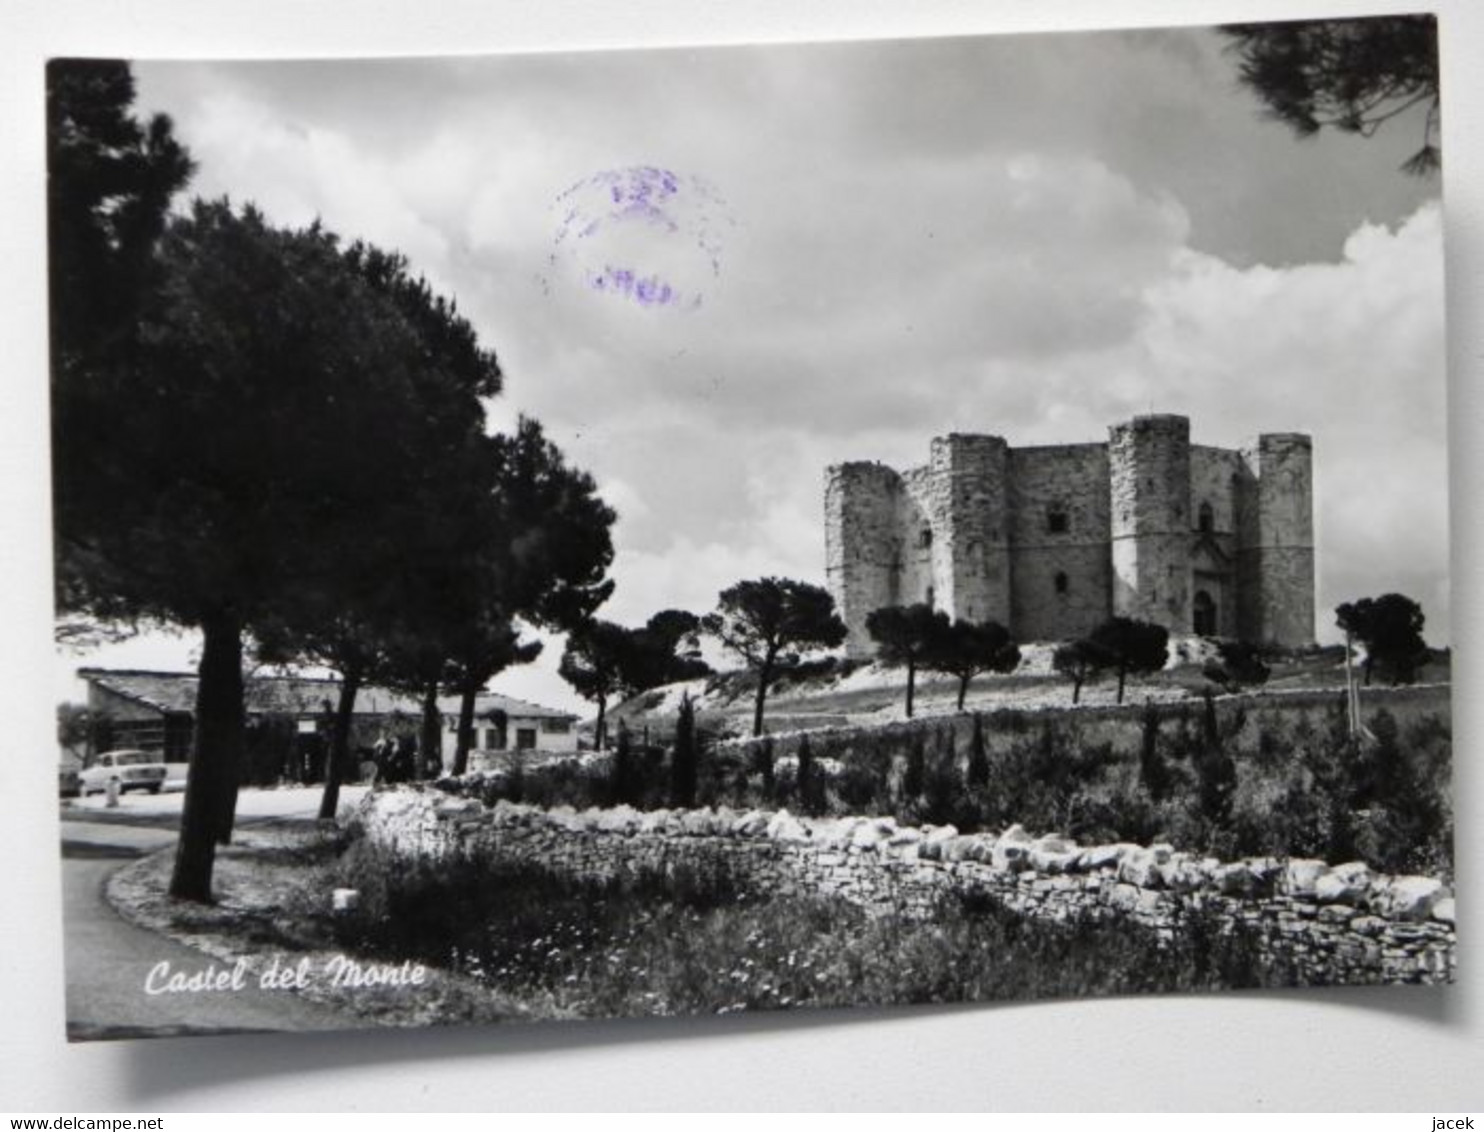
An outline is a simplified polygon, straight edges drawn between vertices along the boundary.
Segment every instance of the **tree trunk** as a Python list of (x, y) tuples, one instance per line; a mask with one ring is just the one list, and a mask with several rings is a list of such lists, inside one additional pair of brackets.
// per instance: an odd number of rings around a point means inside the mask
[(329, 751), (327, 759), (325, 784), (318, 817), (322, 820), (334, 820), (338, 811), (339, 793), (349, 760), (349, 740), (355, 700), (361, 683), (361, 673), (358, 664), (343, 669), (339, 698), (331, 730)]
[(909, 661), (907, 668), (906, 707), (906, 718), (913, 718), (916, 664)]
[[(224, 847), (231, 844), (235, 826), (235, 816), (241, 780), (243, 760), (246, 748), (246, 726), (245, 693), (242, 671), (241, 625), (233, 618), (230, 632), (235, 668), (234, 691), (231, 696), (230, 707), (234, 713), (232, 727), (232, 742), (223, 748), (228, 761), (218, 782), (220, 791), (217, 809), (216, 843)], [(203, 649), (203, 668), (205, 662)]]
[(1074, 679), (1074, 690), (1073, 705), (1079, 704), (1080, 699), (1080, 691), (1083, 683), (1083, 679), (1079, 677)]
[(768, 686), (771, 677), (773, 656), (770, 652), (764, 663), (759, 667), (758, 676), (758, 685), (755, 700), (753, 727), (753, 736), (757, 737), (763, 735), (763, 726), (764, 710)]
[(1120, 666), (1118, 673), (1118, 682), (1117, 703), (1121, 705), (1124, 701), (1126, 671), (1124, 667)]
[(176, 898), (209, 904), (216, 843), (224, 831), (229, 837), (242, 749), (244, 712), (243, 700), (241, 624), (233, 613), (220, 613), (203, 620), (203, 650), (199, 668), (194, 739), (189, 764), (180, 831), (169, 893)]
[(966, 698), (966, 694), (972, 678), (972, 674), (960, 676), (960, 681), (957, 702), (957, 711), (961, 713), (964, 709)]
[(452, 775), (461, 776), (467, 772), (468, 755), (474, 744), (474, 713), (478, 687), (467, 685), (461, 689), (460, 708), (457, 731), (456, 745), (452, 769)]
[(597, 700), (598, 711), (595, 729), (595, 737), (596, 749), (601, 751), (606, 749), (606, 695), (600, 695)]
[(432, 680), (425, 687), (422, 708), (422, 716), (418, 747), (418, 780), (425, 780), (431, 776), (435, 760), (442, 761), (440, 752), (442, 724), (441, 715), (438, 708), (438, 681)]

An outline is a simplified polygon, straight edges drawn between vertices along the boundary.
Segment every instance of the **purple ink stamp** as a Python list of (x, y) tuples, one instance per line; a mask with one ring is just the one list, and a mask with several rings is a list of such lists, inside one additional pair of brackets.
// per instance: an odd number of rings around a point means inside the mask
[(548, 261), (551, 270), (573, 274), (590, 291), (617, 297), (646, 308), (699, 309), (709, 285), (721, 277), (722, 232), (735, 225), (720, 194), (701, 178), (684, 176), (656, 166), (633, 166), (600, 172), (576, 182), (557, 197), (554, 207), (560, 218)]

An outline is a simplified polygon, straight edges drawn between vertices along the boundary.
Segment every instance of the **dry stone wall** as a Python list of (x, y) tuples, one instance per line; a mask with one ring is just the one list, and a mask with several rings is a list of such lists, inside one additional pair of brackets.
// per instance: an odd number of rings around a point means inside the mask
[(368, 842), (401, 859), (431, 861), (458, 859), (530, 862), (580, 878), (603, 881), (641, 870), (669, 873), (681, 868), (726, 880), (745, 893), (837, 895), (872, 912), (926, 916), (947, 893), (990, 894), (1023, 914), (1061, 919), (1079, 915), (1132, 917), (1168, 938), (1188, 912), (1199, 909), (1228, 925), (1245, 924), (1259, 935), (1272, 958), (1292, 964), (1299, 982), (1451, 982), (1454, 968), (1455, 922), (1453, 893), (1435, 877), (1376, 875), (1360, 862), (1331, 867), (1320, 861), (1253, 858), (1226, 863), (1175, 851), (1170, 845), (1080, 845), (1054, 835), (1034, 839), (1017, 825), (999, 834), (960, 835), (952, 826), (904, 827), (887, 818), (804, 819), (783, 811), (665, 810), (537, 808), (500, 802), (494, 808), (418, 786), (371, 791), (358, 811), (358, 826)]

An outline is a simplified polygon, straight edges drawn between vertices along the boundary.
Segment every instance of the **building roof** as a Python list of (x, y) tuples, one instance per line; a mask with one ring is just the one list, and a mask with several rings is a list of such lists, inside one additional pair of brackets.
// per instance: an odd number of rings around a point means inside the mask
[[(134, 702), (167, 714), (193, 714), (199, 677), (194, 673), (80, 668), (78, 677)], [(245, 701), (248, 714), (316, 715), (324, 711), (326, 703), (333, 707), (339, 696), (340, 680), (322, 677), (261, 675), (248, 678), (245, 688)], [(483, 718), (498, 710), (513, 718), (543, 718), (577, 720), (575, 714), (531, 703), (495, 692), (485, 691), (476, 696), (475, 715)], [(364, 686), (357, 694), (354, 714), (376, 716), (400, 713), (415, 717), (421, 714), (421, 703), (414, 697), (373, 686)], [(442, 696), (438, 700), (441, 714), (456, 715), (461, 705), (459, 696)]]

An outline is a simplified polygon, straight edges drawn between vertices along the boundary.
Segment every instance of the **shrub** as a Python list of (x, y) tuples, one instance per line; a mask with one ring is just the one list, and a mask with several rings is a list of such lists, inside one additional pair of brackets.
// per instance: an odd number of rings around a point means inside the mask
[[(1446, 712), (1413, 707), (1414, 701), (1367, 714), (1377, 744), (1357, 748), (1349, 736), (1345, 698), (1328, 692), (1304, 699), (1247, 703), (1219, 699), (1155, 705), (1114, 715), (1005, 711), (889, 725), (765, 737), (755, 742), (705, 748), (700, 726), (697, 804), (743, 807), (786, 805), (807, 813), (891, 815), (903, 822), (951, 821), (965, 832), (1019, 823), (1036, 832), (1061, 832), (1082, 841), (1169, 839), (1183, 850), (1226, 857), (1247, 854), (1319, 856), (1336, 863), (1359, 856), (1381, 871), (1445, 872), (1451, 867), (1450, 728)], [(446, 780), (439, 786), (490, 802), (517, 794), (536, 804), (609, 805), (621, 800), (641, 808), (672, 805), (671, 765), (662, 749), (635, 744), (631, 733), (607, 758), (526, 763), (520, 773)]]
[(800, 740), (797, 755), (796, 787), (799, 805), (805, 814), (817, 817), (825, 811), (825, 793), (822, 773), (814, 759), (807, 735)]
[(767, 737), (753, 747), (754, 764), (760, 779), (763, 799), (764, 803), (770, 803), (776, 798), (775, 761), (773, 741), (771, 737)]
[(989, 779), (989, 764), (985, 744), (982, 718), (977, 712), (974, 717), (972, 736), (970, 741), (966, 779), (968, 787), (972, 790), (979, 790), (987, 786)]
[(941, 731), (935, 755), (925, 769), (919, 812), (921, 820), (936, 825), (952, 823), (963, 827), (973, 822), (976, 816), (966, 804), (964, 779), (960, 772), (950, 730)]
[(907, 757), (901, 785), (901, 800), (904, 807), (914, 805), (923, 792), (926, 772), (925, 740), (920, 731), (909, 745)]
[(696, 801), (698, 750), (694, 707), (688, 695), (683, 697), (679, 712), (671, 756), (670, 803), (673, 807), (686, 808), (693, 807)]
[(1140, 759), (1141, 782), (1151, 798), (1156, 802), (1162, 801), (1168, 796), (1171, 786), (1171, 779), (1169, 769), (1160, 750), (1159, 735), (1159, 713), (1152, 701), (1146, 700), (1143, 714)]
[(1203, 727), (1203, 743), (1194, 760), (1197, 777), (1198, 804), (1201, 815), (1214, 826), (1225, 827), (1230, 819), (1233, 795), (1237, 785), (1237, 772), (1235, 762), (1227, 752), (1223, 738), (1218, 728), (1213, 697), (1209, 691), (1204, 696)]

